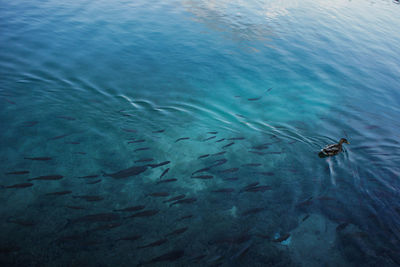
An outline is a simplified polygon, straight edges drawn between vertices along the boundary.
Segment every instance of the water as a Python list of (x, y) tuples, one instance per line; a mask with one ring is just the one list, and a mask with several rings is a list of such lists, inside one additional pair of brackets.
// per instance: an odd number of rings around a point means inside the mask
[[(0, 156), (1, 186), (12, 186), (40, 176), (61, 175), (59, 180), (31, 180), (32, 186), (1, 189), (0, 228), (0, 262), (6, 266), (131, 266), (142, 263), (161, 266), (394, 266), (400, 265), (400, 121), (400, 75), (400, 35), (398, 31), (400, 6), (397, 1), (196, 1), (30, 1), (1, 1), (0, 15)], [(327, 159), (318, 158), (319, 149), (345, 136), (350, 142), (339, 156)], [(165, 162), (171, 163), (158, 167), (148, 166), (137, 176), (121, 177), (126, 175), (102, 176), (136, 166)], [(162, 202), (183, 194), (189, 203)], [(153, 216), (126, 218), (146, 210), (156, 210)], [(129, 212), (116, 210), (138, 205), (146, 208)], [(214, 178), (201, 180), (192, 176), (210, 176)], [(29, 160), (37, 157), (48, 157), (52, 160)], [(168, 168), (161, 180), (176, 179), (169, 182), (157, 183)], [(192, 174), (196, 171), (211, 166), (208, 170)], [(151, 196), (161, 192), (170, 196)], [(259, 181), (255, 187), (244, 187)], [(30, 171), (24, 174), (5, 173)]]

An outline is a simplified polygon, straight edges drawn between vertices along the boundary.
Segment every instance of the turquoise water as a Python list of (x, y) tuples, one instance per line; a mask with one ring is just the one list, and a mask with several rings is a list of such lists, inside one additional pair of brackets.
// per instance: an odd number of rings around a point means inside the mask
[[(400, 52), (400, 6), (397, 1), (191, 1), (18, 1), (0, 0), (0, 167), (1, 179), (0, 200), (0, 264), (6, 266), (214, 266), (400, 266)], [(337, 142), (343, 136), (351, 142), (340, 155), (327, 159), (318, 158), (318, 153), (325, 145)], [(178, 196), (177, 201), (165, 202)]]

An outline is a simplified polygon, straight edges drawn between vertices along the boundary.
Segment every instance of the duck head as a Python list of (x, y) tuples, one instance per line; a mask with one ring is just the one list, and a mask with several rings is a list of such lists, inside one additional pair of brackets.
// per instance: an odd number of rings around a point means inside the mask
[(339, 144), (344, 144), (342, 143), (350, 144), (347, 139), (343, 138), (341, 138), (339, 142)]

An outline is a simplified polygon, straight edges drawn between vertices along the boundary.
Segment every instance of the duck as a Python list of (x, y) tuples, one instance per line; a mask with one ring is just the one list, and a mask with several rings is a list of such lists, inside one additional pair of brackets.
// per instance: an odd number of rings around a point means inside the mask
[(343, 143), (350, 144), (347, 139), (343, 138), (341, 138), (338, 144), (331, 144), (324, 147), (318, 154), (320, 158), (323, 158), (333, 156), (339, 154), (342, 150), (342, 145)]

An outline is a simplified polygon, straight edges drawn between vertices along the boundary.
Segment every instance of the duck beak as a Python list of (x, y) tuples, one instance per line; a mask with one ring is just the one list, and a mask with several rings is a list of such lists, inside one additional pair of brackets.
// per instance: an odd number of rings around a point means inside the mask
[(349, 144), (351, 143), (347, 141), (346, 143)]

